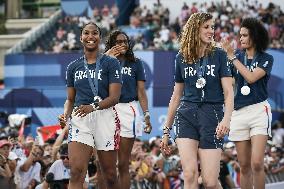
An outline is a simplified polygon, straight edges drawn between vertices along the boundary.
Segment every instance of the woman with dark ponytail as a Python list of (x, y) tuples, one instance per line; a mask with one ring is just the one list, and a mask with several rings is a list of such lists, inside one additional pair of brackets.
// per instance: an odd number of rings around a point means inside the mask
[(64, 114), (59, 116), (60, 123), (65, 126), (69, 120), (69, 134), (68, 138), (69, 142), (68, 146), (71, 174), (69, 189), (75, 189), (82, 188), (87, 170), (89, 161), (95, 147), (96, 148), (99, 161), (103, 176), (106, 182), (107, 189), (119, 189), (116, 169), (117, 151), (119, 148), (119, 139), (120, 125), (117, 112), (114, 106), (119, 100), (121, 89), (121, 77), (120, 66), (118, 60), (104, 54), (99, 54), (100, 32), (99, 27), (94, 23), (90, 22), (82, 28), (80, 39), (84, 49), (84, 53), (82, 57), (72, 62), (68, 65), (66, 74), (67, 86), (67, 98), (64, 107)]

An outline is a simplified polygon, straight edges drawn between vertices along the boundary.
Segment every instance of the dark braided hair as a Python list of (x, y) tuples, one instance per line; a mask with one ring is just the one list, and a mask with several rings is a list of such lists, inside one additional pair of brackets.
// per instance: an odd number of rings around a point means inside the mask
[(116, 45), (116, 39), (118, 35), (122, 34), (126, 37), (128, 44), (128, 49), (125, 54), (124, 56), (125, 56), (127, 62), (136, 62), (137, 58), (134, 55), (131, 44), (130, 45), (130, 41), (129, 38), (125, 32), (119, 30), (115, 30), (111, 32), (108, 37), (105, 44), (106, 45), (105, 52), (106, 52), (114, 46)]

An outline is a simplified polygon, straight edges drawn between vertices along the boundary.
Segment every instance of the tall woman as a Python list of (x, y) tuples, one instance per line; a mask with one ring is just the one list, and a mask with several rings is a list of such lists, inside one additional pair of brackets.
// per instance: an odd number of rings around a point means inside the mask
[(144, 115), (144, 121), (146, 126), (143, 132), (150, 133), (152, 128), (150, 121), (150, 115), (148, 109), (148, 101), (145, 89), (145, 73), (142, 61), (135, 57), (130, 44), (128, 36), (123, 31), (115, 30), (110, 33), (106, 42), (106, 54), (114, 56), (120, 61), (123, 85), (122, 84), (121, 96), (119, 100), (119, 103), (115, 106), (117, 110), (120, 120), (121, 127), (120, 140), (120, 148), (118, 152), (118, 164), (120, 187), (122, 189), (130, 189), (130, 183), (129, 166), (130, 156), (134, 141), (135, 137), (138, 137), (142, 135), (142, 125), (139, 121), (138, 100)]
[(161, 147), (164, 153), (169, 153), (168, 141), (170, 129), (174, 124), (176, 141), (180, 156), (184, 177), (184, 189), (198, 189), (198, 156), (200, 161), (202, 178), (205, 188), (215, 189), (219, 187), (218, 180), (220, 165), (221, 154), (223, 143), (223, 136), (228, 133), (232, 109), (233, 109), (233, 94), (231, 73), (227, 63), (226, 53), (222, 50), (213, 46), (214, 26), (214, 21), (211, 14), (206, 13), (193, 13), (190, 17), (184, 27), (181, 37), (179, 53), (176, 57), (175, 64), (175, 84), (173, 93), (169, 104), (167, 120), (164, 126), (163, 137)]
[(64, 105), (64, 114), (59, 117), (63, 126), (69, 118), (70, 120), (68, 151), (70, 162), (71, 175), (69, 189), (75, 189), (82, 188), (86, 174), (89, 160), (93, 152), (93, 148), (96, 147), (102, 172), (108, 189), (119, 189), (116, 170), (117, 151), (119, 143), (119, 132), (120, 128), (118, 116), (114, 106), (119, 100), (121, 89), (121, 81), (120, 66), (118, 60), (106, 55), (99, 54), (100, 30), (98, 26), (94, 23), (90, 22), (84, 26), (81, 32), (80, 40), (84, 48), (84, 55), (80, 58), (70, 63), (67, 68), (66, 79), (67, 77), (67, 99)]
[(257, 20), (253, 18), (247, 18), (242, 21), (240, 32), (240, 41), (242, 50), (238, 51), (235, 56), (234, 50), (228, 41), (223, 41), (222, 45), (228, 56), (228, 58), (234, 68), (234, 74), (236, 87), (235, 104), (235, 109), (232, 114), (229, 139), (235, 142), (237, 151), (237, 156), (241, 169), (241, 189), (250, 189), (255, 188), (260, 189), (264, 189), (265, 185), (264, 160), (264, 154), (268, 136), (271, 136), (271, 107), (267, 100), (268, 96), (267, 85), (270, 75), (273, 63), (273, 57), (269, 54), (264, 52), (268, 46), (269, 42), (268, 33), (263, 25)]

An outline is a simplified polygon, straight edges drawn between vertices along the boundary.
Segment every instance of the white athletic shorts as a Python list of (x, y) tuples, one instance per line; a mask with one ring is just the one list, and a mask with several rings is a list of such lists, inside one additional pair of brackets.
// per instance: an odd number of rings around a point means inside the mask
[(142, 136), (142, 127), (143, 127), (139, 111), (137, 101), (131, 101), (133, 102), (125, 103), (119, 103), (115, 105), (116, 110), (117, 110), (120, 122), (121, 128), (120, 136), (123, 137), (129, 138), (133, 138)]
[(267, 135), (271, 137), (271, 122), (272, 118), (271, 107), (267, 100), (262, 102), (244, 107), (238, 110), (233, 110), (230, 126), (229, 140), (234, 141), (239, 141), (250, 140), (251, 137), (257, 135)]
[(116, 109), (113, 107), (107, 109), (94, 111), (88, 114), (84, 117), (80, 117), (74, 116), (74, 111), (73, 111), (71, 120), (69, 125), (70, 125), (68, 137), (68, 141), (70, 142), (74, 141), (82, 143), (95, 148), (98, 150), (102, 150), (106, 151), (119, 149), (120, 121)]

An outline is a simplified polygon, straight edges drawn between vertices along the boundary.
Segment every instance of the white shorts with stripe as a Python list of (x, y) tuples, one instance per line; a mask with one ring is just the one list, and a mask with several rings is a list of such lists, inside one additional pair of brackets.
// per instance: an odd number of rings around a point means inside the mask
[(234, 141), (239, 141), (250, 140), (251, 137), (257, 135), (267, 135), (271, 137), (271, 122), (272, 118), (271, 107), (267, 100), (262, 102), (244, 107), (238, 110), (233, 111), (230, 126), (229, 140)]
[(94, 111), (81, 118), (81, 117), (74, 116), (74, 110), (72, 114), (72, 118), (70, 121), (70, 126), (69, 130), (68, 141), (74, 141), (82, 143), (92, 147), (94, 147), (98, 150), (102, 150), (106, 151), (119, 149), (120, 119), (119, 121), (118, 115), (115, 108), (113, 107), (107, 109)]
[(120, 137), (133, 138), (142, 136), (142, 123), (138, 107), (138, 105), (137, 101), (131, 101), (133, 102), (125, 103), (119, 103), (115, 105), (116, 110), (117, 110), (120, 121), (121, 128)]

